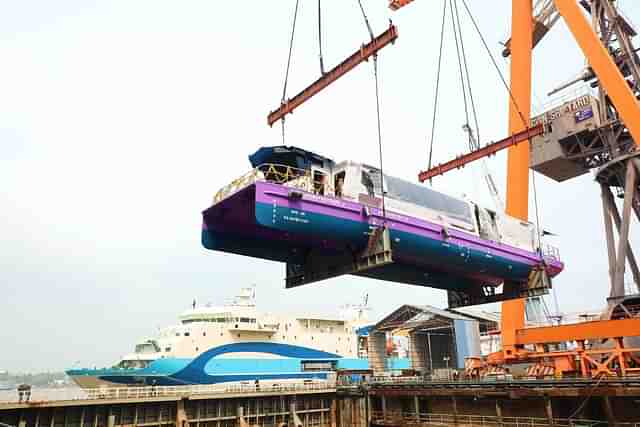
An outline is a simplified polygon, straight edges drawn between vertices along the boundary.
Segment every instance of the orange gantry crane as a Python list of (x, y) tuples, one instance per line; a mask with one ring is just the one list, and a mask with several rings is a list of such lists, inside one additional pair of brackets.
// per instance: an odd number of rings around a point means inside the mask
[[(544, 125), (531, 126), (532, 49), (561, 17), (566, 23), (587, 60), (606, 101), (617, 112), (614, 118), (604, 116), (604, 126), (617, 127), (617, 135), (630, 135), (632, 148), (624, 159), (612, 166), (610, 162), (602, 165), (603, 172), (612, 169), (619, 173), (619, 162), (625, 182), (612, 184), (625, 187), (625, 204), (622, 220), (616, 220), (622, 240), (617, 254), (609, 247), (612, 282), (620, 283), (624, 274), (625, 260), (629, 255), (627, 240), (629, 212), (633, 206), (640, 220), (640, 196), (636, 196), (636, 178), (640, 173), (640, 160), (635, 158), (636, 141), (640, 141), (640, 109), (636, 97), (640, 92), (640, 79), (636, 75), (633, 85), (626, 78), (609, 49), (603, 44), (596, 31), (610, 31), (591, 24), (583, 11), (588, 8), (591, 13), (605, 13), (613, 20), (617, 18), (614, 0), (540, 0), (538, 14), (534, 16), (533, 0), (512, 0), (512, 36), (506, 45), (504, 56), (511, 56), (511, 69), (509, 123), (509, 137), (419, 174), (422, 182), (508, 147), (506, 207), (507, 214), (528, 221), (530, 152), (529, 145), (530, 139), (545, 132)], [(478, 374), (489, 369), (502, 369), (509, 363), (531, 362), (530, 373), (536, 376), (574, 374), (592, 377), (607, 375), (625, 375), (640, 374), (640, 349), (625, 347), (625, 338), (640, 336), (640, 318), (591, 321), (577, 324), (532, 328), (525, 328), (525, 299), (517, 299), (502, 303), (501, 329), (502, 350), (491, 355), (487, 361), (475, 360), (469, 366), (469, 373)], [(331, 83), (393, 41), (397, 36), (397, 29), (391, 25), (386, 32), (375, 38), (333, 70), (327, 73), (291, 100), (283, 102), (279, 108), (269, 114), (269, 125), (282, 118)], [(576, 349), (550, 351), (550, 345), (575, 341)], [(389, 7), (393, 10), (400, 10), (415, 0), (390, 0)], [(601, 180), (604, 204), (612, 181)], [(611, 344), (597, 349), (589, 344), (604, 339)], [(605, 213), (605, 224), (611, 229), (611, 219)], [(617, 211), (605, 206), (615, 220)], [(627, 48), (627, 61), (632, 52)], [(604, 156), (605, 161), (616, 159)]]
[[(530, 373), (535, 375), (577, 373), (587, 376), (640, 374), (640, 361), (635, 355), (640, 349), (625, 348), (624, 337), (640, 336), (640, 319), (604, 320), (577, 324), (536, 328), (525, 328), (525, 314), (524, 299), (502, 302), (501, 327), (502, 351), (489, 356), (489, 365), (502, 366), (506, 363), (525, 361), (534, 363)], [(581, 5), (575, 0), (548, 0), (544, 8), (546, 18), (552, 16), (551, 25), (562, 17), (588, 61), (593, 71), (634, 141), (640, 141), (640, 107), (630, 86), (612, 57), (585, 16)], [(532, 53), (538, 20), (534, 19), (532, 0), (512, 0), (512, 36), (507, 47), (511, 57), (511, 70), (509, 122), (509, 132), (513, 141), (516, 135), (522, 135), (532, 131), (522, 117), (531, 118)], [(529, 141), (521, 144), (512, 143), (508, 150), (506, 212), (510, 215), (528, 221), (529, 183)], [(570, 351), (547, 351), (548, 345), (573, 341), (577, 342), (577, 349)], [(590, 349), (585, 344), (596, 340), (608, 340), (613, 344), (603, 348)], [(394, 0), (390, 2), (390, 8), (397, 10), (413, 0)], [(482, 156), (473, 156), (471, 152), (454, 166), (459, 167)], [(421, 173), (420, 179), (424, 180), (439, 173), (437, 168)], [(470, 366), (470, 370), (486, 367), (483, 363)], [(607, 3), (604, 7), (616, 7), (608, 0), (597, 0)], [(595, 1), (589, 1), (585, 6), (594, 7)], [(622, 274), (624, 274), (624, 255), (622, 255)], [(486, 155), (495, 153), (485, 147)], [(538, 41), (544, 35), (538, 30)]]

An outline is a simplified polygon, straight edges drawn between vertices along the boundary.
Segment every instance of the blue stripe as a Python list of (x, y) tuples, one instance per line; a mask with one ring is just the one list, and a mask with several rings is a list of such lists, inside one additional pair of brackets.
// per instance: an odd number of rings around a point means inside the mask
[(205, 369), (208, 363), (214, 358), (222, 354), (235, 353), (265, 353), (285, 357), (297, 359), (339, 359), (341, 356), (331, 353), (316, 350), (304, 347), (278, 343), (260, 342), (245, 342), (241, 343), (233, 343), (213, 348), (201, 354), (182, 370), (170, 376), (179, 381), (187, 383), (203, 383), (207, 384), (219, 382), (223, 382), (208, 374)]
[[(473, 249), (466, 247), (433, 239), (417, 234), (391, 229), (390, 235), (394, 252), (401, 257), (405, 256), (411, 258), (428, 260), (428, 265), (446, 265), (455, 267), (470, 274), (480, 272), (505, 279), (520, 281), (528, 277), (531, 267), (525, 263), (515, 261), (499, 256), (488, 257), (485, 251)], [(256, 220), (262, 225), (293, 233), (330, 237), (331, 239), (347, 242), (358, 247), (364, 247), (367, 243), (369, 228), (367, 223), (312, 212), (304, 211), (305, 222), (299, 221), (285, 221), (281, 219), (286, 216), (292, 216), (292, 209), (279, 206), (275, 208), (275, 223), (274, 218), (274, 206), (256, 202)], [(454, 289), (462, 287), (458, 276), (452, 283)]]

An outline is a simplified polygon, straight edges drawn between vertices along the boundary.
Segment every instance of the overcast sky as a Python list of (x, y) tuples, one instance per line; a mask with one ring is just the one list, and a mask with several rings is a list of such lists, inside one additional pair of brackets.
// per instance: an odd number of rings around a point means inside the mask
[[(446, 304), (445, 292), (349, 277), (285, 291), (283, 265), (203, 249), (200, 244), (201, 211), (208, 207), (216, 190), (249, 169), (247, 156), (261, 146), (281, 144), (280, 129), (266, 126), (266, 114), (280, 103), (294, 1), (57, 0), (5, 0), (0, 3), (0, 308), (0, 370), (40, 370), (111, 364), (133, 348), (135, 341), (170, 323), (196, 298), (199, 302), (221, 302), (245, 285), (256, 284), (260, 308), (266, 311), (309, 311), (336, 314), (340, 305), (358, 302), (367, 292), (376, 317), (388, 313), (403, 303)], [(421, 0), (392, 15), (384, 0), (364, 1), (376, 34), (384, 31), (391, 16), (399, 29), (399, 40), (380, 55), (381, 105), (385, 168), (390, 174), (412, 180), (426, 167), (442, 2)], [(562, 311), (578, 311), (602, 307), (608, 288), (599, 191), (588, 175), (560, 185), (538, 176), (538, 196), (542, 226), (560, 235), (551, 242), (560, 248), (567, 270), (554, 282)], [(377, 144), (372, 66), (366, 63), (295, 112), (287, 121), (287, 142), (339, 160), (348, 159), (377, 164)], [(507, 95), (465, 16), (463, 24), (483, 142), (507, 136)], [(541, 109), (549, 89), (579, 73), (585, 62), (564, 24), (560, 23), (535, 51), (534, 109)], [(452, 40), (447, 37), (434, 158), (440, 162), (465, 151), (464, 120)], [(324, 0), (323, 37), (326, 67), (336, 64), (368, 38), (356, 1)], [(292, 95), (319, 76), (316, 1), (303, 0), (300, 7), (288, 94)], [(509, 73), (499, 43), (509, 35), (510, 0), (468, 0), (504, 73)], [(466, 194), (491, 206), (491, 200), (476, 166), (435, 181), (436, 188), (454, 195)], [(505, 155), (492, 158), (489, 165), (504, 195)], [(621, 5), (632, 19), (640, 23), (640, 4), (627, 0)]]

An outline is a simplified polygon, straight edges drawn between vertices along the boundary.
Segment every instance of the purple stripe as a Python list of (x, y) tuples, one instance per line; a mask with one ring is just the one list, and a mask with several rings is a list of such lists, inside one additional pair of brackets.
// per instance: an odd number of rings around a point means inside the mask
[[(297, 202), (291, 202), (288, 197), (288, 192), (292, 189), (276, 184), (256, 182), (256, 202), (268, 204), (275, 204), (282, 207), (302, 209), (311, 212), (374, 225), (382, 225), (383, 221), (381, 209), (369, 208), (370, 215), (366, 217), (362, 214), (363, 205), (356, 202), (317, 195), (305, 192), (302, 200)], [(447, 243), (452, 243), (490, 254), (530, 265), (537, 265), (541, 263), (542, 259), (538, 254), (500, 243), (484, 240), (476, 236), (449, 227)], [(443, 226), (420, 219), (387, 211), (386, 217), (389, 228), (421, 236), (438, 241), (443, 242)], [(551, 261), (551, 269), (560, 271), (564, 265), (556, 261)]]

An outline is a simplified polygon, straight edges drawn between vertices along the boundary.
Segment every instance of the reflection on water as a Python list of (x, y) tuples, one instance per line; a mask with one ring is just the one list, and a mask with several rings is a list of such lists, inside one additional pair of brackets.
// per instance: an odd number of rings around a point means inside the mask
[[(31, 389), (31, 393), (30, 402), (54, 400), (70, 400), (86, 398), (86, 393), (81, 388), (74, 384), (69, 384), (64, 387), (54, 388), (41, 388), (35, 387)], [(0, 402), (18, 402), (19, 398), (17, 389), (12, 390), (0, 390)]]

